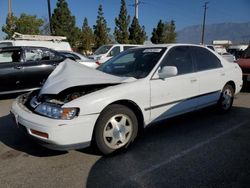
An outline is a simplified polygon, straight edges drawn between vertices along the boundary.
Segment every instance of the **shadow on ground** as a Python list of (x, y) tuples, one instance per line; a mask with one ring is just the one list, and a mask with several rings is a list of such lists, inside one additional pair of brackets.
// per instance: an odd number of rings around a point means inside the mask
[(19, 151), (24, 152), (30, 155), (42, 157), (54, 156), (57, 155), (63, 154), (66, 152), (61, 152), (47, 149), (37, 144), (31, 139), (23, 134), (23, 132), (17, 127), (10, 114), (0, 118), (0, 144), (2, 141), (2, 143), (11, 148)]
[[(229, 113), (225, 114), (219, 114), (211, 108), (185, 115), (172, 119), (160, 122), (155, 125), (151, 126), (144, 131), (128, 150), (107, 157), (103, 157), (97, 161), (90, 171), (89, 174), (86, 187), (90, 188), (95, 187), (146, 187), (144, 182), (151, 181), (147, 179), (147, 169), (152, 169), (157, 164), (169, 159), (174, 156), (178, 158), (185, 150), (214, 136), (238, 124), (243, 120), (247, 120), (250, 113), (250, 108), (233, 107)], [(170, 180), (167, 179), (167, 174), (160, 174), (159, 179), (163, 184)], [(135, 176), (139, 173), (142, 173), (142, 177), (138, 180)], [(185, 172), (185, 168), (188, 168), (188, 164), (185, 164), (184, 169), (178, 176)], [(178, 172), (178, 167), (174, 166), (175, 170)], [(188, 185), (182, 184), (183, 188)], [(205, 164), (200, 164), (201, 168)], [(143, 173), (146, 172), (145, 179)], [(164, 187), (167, 185), (159, 186), (160, 187)], [(172, 187), (171, 183), (169, 186)]]
[(246, 82), (247, 81), (244, 81), (243, 86), (241, 90), (241, 92), (245, 92), (249, 93), (250, 91), (250, 81)]

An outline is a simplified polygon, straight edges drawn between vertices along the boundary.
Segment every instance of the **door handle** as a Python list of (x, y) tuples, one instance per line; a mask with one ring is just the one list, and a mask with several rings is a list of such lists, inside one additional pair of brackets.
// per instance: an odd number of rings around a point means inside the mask
[(195, 78), (191, 78), (193, 79), (190, 79), (191, 84), (192, 83), (197, 82), (197, 79)]
[(225, 75), (224, 71), (222, 74), (221, 72), (221, 76), (225, 76)]

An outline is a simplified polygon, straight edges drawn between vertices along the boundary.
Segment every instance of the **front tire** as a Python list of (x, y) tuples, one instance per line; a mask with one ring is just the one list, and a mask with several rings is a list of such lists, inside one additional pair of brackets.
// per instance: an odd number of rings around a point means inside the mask
[(234, 98), (234, 90), (232, 86), (228, 84), (226, 85), (225, 85), (223, 89), (219, 100), (217, 105), (219, 110), (222, 112), (226, 112), (230, 110), (232, 106)]
[(95, 128), (94, 135), (94, 140), (98, 149), (105, 155), (113, 153), (115, 151), (128, 147), (130, 143), (132, 143), (135, 138), (136, 138), (138, 130), (138, 121), (136, 117), (136, 116), (132, 110), (125, 106), (116, 104), (115, 104), (108, 106), (100, 115), (100, 116), (97, 121)]

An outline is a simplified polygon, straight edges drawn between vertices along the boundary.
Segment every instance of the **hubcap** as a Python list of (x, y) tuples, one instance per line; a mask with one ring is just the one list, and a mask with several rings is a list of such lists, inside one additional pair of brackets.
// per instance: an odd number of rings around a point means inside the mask
[(108, 122), (106, 124), (104, 128), (103, 136), (105, 144), (109, 147), (113, 149), (117, 149), (127, 144), (131, 137), (133, 129), (132, 124), (132, 122), (130, 118), (124, 114), (119, 114), (110, 118)]
[(223, 91), (222, 100), (222, 108), (225, 110), (229, 109), (231, 105), (233, 97), (233, 94), (231, 90), (229, 89), (227, 89)]

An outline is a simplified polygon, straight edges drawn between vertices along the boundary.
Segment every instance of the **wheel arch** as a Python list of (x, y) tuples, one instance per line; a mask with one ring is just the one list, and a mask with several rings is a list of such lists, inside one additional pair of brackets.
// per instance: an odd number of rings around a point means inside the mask
[(227, 85), (231, 85), (233, 88), (235, 93), (236, 89), (236, 83), (235, 85), (234, 81), (231, 80), (229, 81), (224, 85), (226, 86)]
[(120, 101), (116, 101), (108, 105), (108, 106), (114, 104), (119, 104), (127, 107), (132, 110), (135, 114), (137, 118), (138, 122), (138, 133), (139, 133), (143, 130), (144, 126), (144, 117), (142, 112), (139, 106), (134, 102), (130, 100), (118, 100)]
[[(100, 113), (101, 115), (102, 113), (102, 112), (106, 110), (106, 108), (110, 106), (110, 105), (117, 104), (125, 106), (132, 110), (135, 114), (137, 118), (138, 122), (138, 133), (140, 133), (144, 128), (144, 117), (142, 112), (139, 106), (134, 102), (130, 100), (119, 100), (114, 102), (113, 102), (107, 105)], [(96, 125), (97, 122), (99, 118), (99, 116), (95, 124), (94, 128), (95, 130)], [(94, 130), (92, 134), (92, 142), (93, 140)]]

